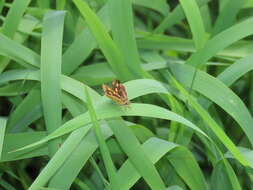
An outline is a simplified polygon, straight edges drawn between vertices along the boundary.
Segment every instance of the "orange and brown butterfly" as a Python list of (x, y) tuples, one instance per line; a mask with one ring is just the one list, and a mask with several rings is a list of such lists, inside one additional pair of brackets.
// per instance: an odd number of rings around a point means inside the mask
[(111, 88), (107, 85), (103, 84), (102, 87), (104, 92), (106, 96), (113, 100), (115, 102), (121, 105), (128, 105), (130, 104), (130, 100), (129, 102), (126, 91), (124, 86), (120, 82), (119, 80), (114, 80), (112, 83), (112, 88)]

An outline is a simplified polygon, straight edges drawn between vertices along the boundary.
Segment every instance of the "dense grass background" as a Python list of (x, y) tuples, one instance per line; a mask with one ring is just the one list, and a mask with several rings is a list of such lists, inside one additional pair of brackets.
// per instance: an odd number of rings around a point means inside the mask
[[(0, 189), (13, 190), (96, 190), (101, 189), (124, 190), (130, 189), (137, 190), (179, 190), (183, 189), (202, 190), (208, 189), (219, 190), (253, 189), (253, 117), (253, 38), (253, 0), (79, 0), (0, 0), (0, 114)], [(113, 79), (119, 79), (125, 86), (132, 105), (126, 106), (118, 105), (103, 95), (101, 85), (105, 83), (110, 84)]]

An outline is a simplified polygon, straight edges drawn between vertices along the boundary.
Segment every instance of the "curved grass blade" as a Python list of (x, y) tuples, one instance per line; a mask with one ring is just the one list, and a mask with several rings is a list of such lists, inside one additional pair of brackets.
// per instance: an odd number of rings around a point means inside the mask
[(125, 1), (117, 0), (109, 0), (108, 3), (109, 12), (111, 27), (113, 38), (118, 47), (122, 53), (125, 62), (128, 66), (129, 70), (135, 77), (136, 78), (140, 78), (144, 75), (143, 74), (136, 44), (134, 31), (133, 18), (132, 1), (130, 0), (123, 0)]
[[(1, 31), (4, 35), (10, 38), (13, 38), (16, 32), (21, 21), (21, 19), (27, 7), (31, 0), (15, 0), (12, 4), (12, 5), (7, 15)], [(0, 57), (0, 73), (6, 68), (9, 63), (10, 60), (8, 58)]]
[(136, 5), (142, 6), (148, 8), (155, 10), (165, 16), (166, 15), (169, 13), (169, 7), (166, 1), (164, 0), (158, 0), (154, 2), (142, 0), (133, 0), (133, 3)]
[(242, 7), (245, 2), (245, 0), (238, 1), (236, 0), (229, 0), (231, 1), (227, 1), (225, 5), (224, 4), (222, 9), (219, 15), (214, 24), (213, 31), (212, 30), (212, 35), (215, 35), (227, 28), (231, 26), (235, 23), (236, 19), (236, 17), (238, 13)]
[(0, 11), (1, 13), (4, 6), (5, 2), (5, 0), (2, 0), (0, 3)]
[[(217, 162), (212, 173), (211, 180), (212, 181), (211, 185), (213, 189), (222, 190), (230, 190), (228, 189), (235, 190), (241, 190), (241, 187), (235, 174), (232, 167), (228, 164), (228, 161), (224, 162), (220, 161), (221, 162)], [(222, 182), (221, 180), (222, 178)], [(224, 172), (225, 171), (227, 172)]]
[(122, 78), (124, 80), (130, 79), (131, 78), (131, 74), (129, 73), (128, 68), (124, 61), (123, 57), (120, 51), (107, 32), (105, 27), (101, 22), (97, 16), (89, 7), (85, 1), (79, 0), (74, 0), (74, 2), (77, 7), (86, 21), (93, 34), (99, 45), (104, 55), (108, 61), (112, 69), (118, 77), (118, 78)]
[(205, 36), (205, 31), (203, 22), (201, 16), (200, 11), (197, 4), (195, 0), (190, 1), (188, 0), (180, 0), (180, 4), (181, 4), (186, 16), (187, 20), (189, 23), (191, 30), (191, 31), (195, 45), (197, 51), (202, 48), (205, 44), (206, 39)]
[(4, 140), (5, 136), (6, 124), (6, 120), (7, 122), (6, 118), (2, 118), (1, 116), (0, 121), (0, 160), (2, 159), (3, 147)]
[(25, 67), (32, 68), (38, 68), (40, 64), (40, 57), (38, 54), (16, 42), (8, 38), (2, 34), (0, 32), (0, 45), (1, 43), (0, 50), (0, 54), (7, 57), (12, 59), (16, 61), (20, 64)]
[(5, 163), (11, 161), (19, 160), (24, 159), (41, 156), (48, 155), (48, 149), (46, 145), (46, 144), (30, 151), (23, 151), (12, 154), (9, 154), (8, 152), (19, 147), (21, 147), (35, 142), (40, 140), (46, 136), (46, 133), (44, 132), (28, 132), (24, 133), (20, 133), (10, 134), (6, 134), (5, 136), (2, 155), (1, 162)]
[(127, 155), (130, 161), (138, 172), (144, 179), (147, 182), (151, 189), (164, 190), (165, 188), (165, 184), (164, 184), (155, 167), (149, 159), (146, 152), (145, 153), (136, 137), (133, 133), (121, 119), (114, 119), (107, 122), (112, 130), (115, 136), (123, 150)]
[[(143, 104), (131, 103), (131, 109), (125, 110), (116, 105), (114, 105), (108, 99), (100, 103), (100, 105), (96, 109), (99, 120), (117, 117), (122, 116), (139, 116), (157, 118), (176, 121), (188, 127), (201, 134), (205, 137), (209, 139), (209, 137), (200, 129), (192, 123), (186, 119), (164, 108), (157, 106), (149, 104)], [(9, 152), (15, 152), (23, 150), (37, 146), (46, 142), (52, 139), (56, 138), (73, 131), (91, 122), (87, 113), (85, 113), (67, 122), (50, 134), (45, 138), (40, 141), (16, 150)]]
[[(79, 65), (83, 63), (84, 60), (88, 58), (88, 57), (92, 51), (92, 50), (96, 48), (98, 44), (97, 44), (96, 40), (93, 36), (91, 30), (87, 28), (78, 35), (74, 41), (66, 51), (63, 55), (62, 72), (63, 74), (67, 74), (67, 75), (73, 72)], [(110, 28), (109, 24), (108, 11), (108, 7), (106, 3), (98, 12), (97, 14), (101, 21), (104, 25), (106, 29), (107, 32)]]
[(119, 190), (121, 189), (119, 185), (116, 173), (116, 170), (111, 157), (110, 154), (109, 150), (104, 139), (102, 135), (102, 132), (99, 125), (97, 118), (96, 113), (93, 107), (91, 99), (87, 88), (85, 88), (85, 93), (87, 102), (87, 106), (89, 111), (89, 114), (93, 128), (95, 132), (96, 138), (98, 142), (99, 146), (103, 161), (109, 177), (109, 179), (112, 185), (112, 190)]
[[(205, 181), (203, 176), (197, 163), (193, 157), (192, 157), (191, 153), (182, 147), (178, 146), (178, 145), (155, 137), (151, 138), (144, 143), (143, 143), (142, 147), (147, 154), (149, 158), (154, 164), (159, 161), (162, 157), (166, 156), (167, 153), (174, 154), (173, 152), (178, 150), (179, 151), (183, 151), (184, 153), (184, 157), (182, 158), (178, 158), (178, 162), (180, 161), (183, 168), (189, 161), (188, 167), (190, 167), (190, 170), (185, 171), (185, 173), (183, 174), (177, 166), (177, 163), (174, 162), (175, 170), (183, 175), (191, 175), (195, 175), (198, 180), (199, 181), (195, 181), (191, 179), (185, 177), (184, 179), (187, 184), (192, 188), (190, 189), (195, 189), (197, 186), (197, 189), (206, 189)], [(128, 158), (119, 170), (118, 175), (121, 181), (122, 187), (125, 190), (130, 189), (138, 180), (141, 176), (140, 175), (137, 171), (134, 166)], [(173, 162), (172, 157), (167, 156), (169, 160)], [(183, 164), (182, 161), (186, 161)], [(152, 152), (152, 154), (149, 153)]]
[(27, 93), (32, 89), (33, 89), (36, 84), (35, 83), (31, 81), (27, 82), (24, 85), (23, 81), (21, 82), (22, 81), (18, 81), (11, 84), (8, 84), (4, 86), (0, 87), (0, 96), (17, 96)]
[[(72, 178), (73, 174), (72, 170), (76, 171), (75, 166), (79, 163), (78, 160), (84, 158), (80, 155), (86, 151), (82, 151), (89, 148), (80, 149), (79, 151), (79, 147), (83, 144), (81, 142), (83, 141), (84, 137), (87, 138), (86, 133), (84, 133), (84, 131), (89, 130), (88, 137), (91, 132), (90, 127), (87, 129), (81, 128), (75, 131), (66, 139), (64, 143), (61, 147), (62, 148), (67, 141), (74, 143), (75, 141), (75, 146), (70, 146), (63, 148), (63, 155), (71, 153), (68, 157), (63, 157), (59, 155), (58, 159), (62, 159), (60, 160), (63, 161), (61, 165), (58, 164), (56, 165), (51, 164), (49, 167), (49, 162), (47, 166), (46, 166), (49, 171), (53, 169), (55, 171), (53, 172), (47, 172), (47, 170), (43, 171), (43, 172), (47, 173), (47, 177), (46, 182), (50, 179), (48, 187), (54, 187), (59, 188), (62, 190), (66, 190), (70, 188), (70, 185), (74, 180), (77, 177), (76, 174), (74, 178)], [(63, 102), (64, 104), (73, 116), (77, 116), (84, 112), (86, 110), (85, 109), (82, 104), (80, 108), (80, 102), (79, 102), (68, 94), (63, 94)], [(66, 163), (67, 162), (74, 157), (75, 157), (75, 161), (72, 161), (71, 164), (70, 168), (68, 168), (68, 172), (61, 172), (62, 168), (65, 167)], [(39, 178), (35, 180), (41, 181)], [(68, 183), (71, 179), (71, 183), (70, 182), (68, 186)], [(57, 177), (60, 175), (60, 178)]]
[[(156, 33), (162, 33), (167, 29), (171, 28), (174, 25), (178, 23), (183, 19), (185, 18), (185, 14), (184, 13), (181, 5), (177, 5), (170, 14), (167, 15), (163, 20), (155, 29), (153, 32)], [(197, 3), (199, 7), (201, 7), (207, 4), (209, 0), (197, 0)]]
[(168, 155), (167, 158), (171, 163), (179, 175), (187, 184), (190, 188), (191, 189), (208, 189), (207, 185), (204, 178), (203, 174), (201, 171), (199, 166), (191, 152), (186, 148), (182, 146), (182, 147), (177, 148)]
[[(43, 169), (31, 185), (28, 190), (36, 190), (45, 185), (48, 181), (61, 166), (67, 158), (71, 155), (72, 151), (69, 150), (71, 150), (79, 144), (82, 138), (86, 135), (90, 128), (90, 125), (89, 127), (87, 126), (71, 134), (66, 141), (62, 144), (60, 148), (54, 155), (50, 160), (49, 162)], [(78, 134), (82, 133), (81, 134), (81, 135)]]
[[(177, 37), (159, 34), (153, 34), (145, 32), (146, 33), (140, 33), (138, 34), (142, 36), (137, 40), (138, 47), (142, 49), (155, 50), (173, 50), (185, 52), (194, 52), (196, 51), (194, 47), (193, 41), (188, 39)], [(211, 43), (214, 46), (216, 42), (218, 46), (220, 49), (215, 52), (214, 53), (210, 52), (212, 54), (207, 60), (211, 57), (216, 55), (215, 54), (223, 56), (238, 57), (243, 57), (253, 53), (252, 48), (253, 50), (253, 44), (249, 41), (239, 41), (235, 43), (234, 43), (236, 40), (226, 45), (225, 48), (220, 48), (223, 44), (219, 45), (219, 44), (225, 35), (224, 36)], [(207, 47), (205, 54), (208, 54), (208, 50), (209, 50), (207, 46), (205, 46), (205, 50)]]
[[(94, 131), (90, 130), (88, 134), (82, 140), (79, 145), (75, 148), (73, 152), (64, 163), (61, 167), (58, 168), (57, 172), (52, 178), (50, 181), (49, 186), (58, 188), (62, 190), (68, 190), (83, 167), (98, 147), (98, 143), (95, 136)], [(103, 127), (101, 127), (102, 133), (104, 138), (107, 139), (112, 135), (112, 131), (110, 130), (108, 126), (103, 123)], [(76, 131), (73, 133), (78, 133), (78, 131), (83, 128), (81, 128)]]
[(250, 166), (250, 165), (243, 155), (240, 152), (234, 144), (222, 129), (216, 122), (209, 114), (206, 110), (199, 105), (196, 101), (191, 98), (189, 93), (174, 79), (173, 78), (173, 82), (180, 92), (186, 96), (190, 106), (194, 108), (198, 113), (204, 121), (205, 121), (215, 134), (220, 140), (227, 148), (229, 150), (230, 150), (233, 155), (242, 165), (246, 166)]
[[(72, 154), (72, 155), (64, 164), (59, 170), (56, 174), (51, 181), (52, 186), (60, 189), (67, 190), (89, 158), (95, 151), (98, 147), (98, 145), (95, 136), (90, 132), (83, 140), (82, 142), (75, 151), (76, 153)], [(145, 142), (142, 146), (147, 155), (152, 162), (154, 164), (160, 160), (164, 156), (169, 152), (179, 148), (178, 145), (156, 138), (151, 138)], [(130, 189), (138, 180), (141, 176), (134, 167), (131, 163), (129, 159), (121, 166), (117, 174), (121, 182), (121, 188), (125, 190)], [(192, 168), (188, 172), (194, 172), (194, 174), (199, 181), (199, 184), (205, 184), (204, 180), (201, 175), (196, 169)], [(112, 134), (111, 129), (110, 131), (107, 127), (103, 127), (103, 135), (105, 139), (109, 138)], [(186, 178), (186, 183), (191, 187), (195, 187), (198, 184), (192, 183), (191, 179), (187, 180)], [(66, 172), (68, 173), (68, 177), (64, 178), (66, 176)], [(200, 189), (205, 189), (203, 185)], [(182, 162), (183, 158), (178, 161)], [(152, 152), (152, 155), (147, 153)], [(191, 166), (192, 164), (188, 165)]]
[(2, 33), (10, 38), (13, 38), (15, 33), (17, 30), (22, 17), (29, 4), (31, 0), (15, 0), (12, 4), (12, 5), (7, 15), (1, 31)]
[[(61, 103), (61, 88), (60, 84), (61, 70), (61, 66), (63, 30), (65, 12), (61, 11), (49, 11), (45, 16), (43, 22), (43, 29), (41, 45), (41, 97), (42, 101), (43, 113), (45, 120), (48, 133), (51, 133), (57, 128), (61, 125), (62, 106)], [(49, 149), (51, 157), (55, 153), (59, 146), (59, 141), (53, 141), (49, 143)]]
[(10, 115), (8, 121), (7, 127), (7, 131), (14, 133), (24, 131), (25, 127), (32, 123), (35, 120), (42, 116), (42, 108), (40, 100), (41, 100), (41, 93), (37, 86), (34, 89), (30, 90), (28, 94), (23, 100)]
[(234, 82), (247, 73), (253, 69), (253, 64), (252, 62), (253, 58), (253, 54), (251, 54), (243, 58), (238, 60), (234, 63), (228, 67), (221, 73), (216, 77), (221, 81), (228, 86), (231, 86)]
[[(253, 132), (252, 127), (253, 120), (251, 115), (245, 105), (239, 97), (231, 90), (224, 84), (220, 81), (204, 72), (198, 71), (193, 89), (204, 95), (223, 109), (235, 119), (238, 123), (242, 129), (252, 145), (253, 145)], [(187, 87), (191, 86), (189, 82), (194, 72), (194, 68), (186, 65), (170, 64), (170, 67), (178, 80)]]
[(253, 34), (253, 29), (249, 29), (248, 25), (249, 26), (253, 24), (253, 18), (248, 18), (250, 19), (245, 20), (238, 24), (234, 25), (231, 27), (218, 34), (211, 39), (206, 43), (204, 48), (200, 50), (195, 53), (187, 60), (186, 64), (192, 65), (195, 66), (200, 64), (201, 65), (205, 64), (206, 62), (207, 61), (217, 53), (233, 43), (243, 38)]
[[(200, 11), (196, 3), (196, 1), (180, 0), (180, 4), (181, 4), (184, 11), (187, 19), (189, 23), (191, 30), (196, 51), (197, 51), (204, 47), (205, 43), (205, 30), (203, 22)], [(190, 95), (194, 83), (197, 72), (197, 69), (199, 65), (196, 65), (196, 67), (191, 84), (189, 91)]]

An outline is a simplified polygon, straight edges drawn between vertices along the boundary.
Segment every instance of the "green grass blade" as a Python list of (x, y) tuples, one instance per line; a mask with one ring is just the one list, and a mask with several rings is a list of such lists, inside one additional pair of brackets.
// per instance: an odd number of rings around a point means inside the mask
[(56, 3), (56, 9), (59, 10), (63, 10), (65, 6), (66, 2), (66, 0), (57, 0)]
[(11, 8), (8, 13), (4, 23), (1, 31), (2, 33), (10, 38), (13, 38), (15, 33), (17, 30), (21, 19), (25, 11), (31, 0), (15, 0), (12, 4)]
[(97, 118), (96, 113), (93, 107), (92, 101), (88, 91), (86, 87), (85, 92), (85, 93), (87, 101), (87, 105), (89, 112), (90, 117), (93, 127), (99, 146), (103, 161), (109, 177), (109, 179), (112, 185), (112, 190), (119, 190), (121, 189), (117, 179), (116, 170), (111, 157), (110, 154), (109, 150), (104, 139), (102, 135), (102, 132), (99, 125)]
[[(159, 25), (155, 28), (154, 33), (162, 33), (167, 29), (171, 28), (174, 25), (178, 23), (183, 19), (185, 18), (185, 14), (184, 13), (181, 5), (177, 5), (170, 14), (167, 15)], [(196, 1), (199, 7), (201, 7), (207, 4), (209, 0), (198, 0)]]
[(205, 31), (203, 22), (201, 16), (200, 11), (197, 4), (195, 0), (190, 1), (188, 0), (180, 0), (180, 4), (181, 4), (186, 16), (187, 20), (189, 23), (191, 30), (192, 34), (196, 49), (197, 50), (201, 49), (205, 44), (206, 39), (205, 36)]
[(109, 11), (111, 27), (112, 31), (113, 38), (123, 55), (124, 60), (125, 62), (128, 66), (129, 70), (135, 77), (136, 78), (140, 78), (144, 75), (142, 70), (135, 39), (134, 32), (133, 18), (132, 1), (130, 0), (110, 0), (108, 1), (109, 7), (108, 5), (109, 10), (113, 11)]
[(6, 189), (7, 190), (16, 190), (16, 188), (9, 184), (6, 180), (2, 179), (2, 177), (0, 177), (0, 185)]
[[(240, 184), (234, 172), (232, 167), (229, 165), (228, 161), (222, 162), (224, 161), (219, 161), (221, 162), (217, 162), (211, 176), (212, 184), (211, 184), (213, 189), (222, 190), (230, 190), (228, 189), (240, 190), (241, 188)], [(225, 171), (227, 172), (224, 172)]]
[[(154, 137), (155, 138), (151, 138), (142, 144), (141, 147), (145, 152), (148, 157), (149, 160), (154, 164), (157, 162), (164, 156), (169, 152), (177, 148), (177, 145), (173, 143), (168, 142)], [(138, 180), (141, 176), (141, 175), (135, 167), (135, 166), (129, 159), (125, 161), (121, 167), (118, 172), (119, 179), (121, 180), (122, 189), (126, 190), (131, 188)]]
[(86, 127), (71, 134), (66, 141), (62, 144), (60, 148), (54, 155), (50, 160), (49, 162), (44, 168), (33, 182), (29, 188), (28, 190), (36, 190), (45, 185), (46, 185), (49, 180), (54, 174), (63, 164), (66, 159), (71, 155), (72, 151), (69, 150), (71, 150), (79, 144), (82, 138), (86, 135), (90, 128), (91, 127)]
[(108, 121), (108, 123), (123, 150), (127, 155), (130, 161), (134, 166), (136, 169), (148, 184), (149, 185), (151, 189), (162, 190), (166, 189), (165, 188), (165, 184), (164, 184), (155, 167), (150, 160), (147, 155), (141, 147), (141, 146), (137, 139), (129, 128), (125, 125), (123, 121), (119, 119), (112, 120)]
[(59, 190), (61, 189), (51, 188), (40, 187), (39, 190)]
[(40, 64), (40, 58), (38, 54), (16, 42), (8, 38), (2, 34), (0, 32), (0, 54), (7, 57), (12, 59), (16, 61), (20, 64), (26, 67), (31, 68), (38, 68)]
[(36, 84), (35, 83), (30, 81), (25, 83), (24, 85), (23, 81), (19, 81), (17, 82), (13, 82), (15, 83), (10, 84), (0, 87), (0, 96), (16, 96), (28, 93), (31, 89), (33, 89)]
[(190, 106), (192, 106), (198, 113), (201, 117), (208, 125), (220, 140), (227, 148), (240, 163), (245, 166), (250, 166), (250, 165), (243, 155), (240, 152), (234, 144), (230, 139), (225, 133), (222, 129), (216, 122), (209, 114), (206, 110), (199, 105), (196, 101), (192, 99), (187, 91), (174, 79), (173, 82), (175, 85), (180, 91), (182, 93), (186, 96)]
[[(193, 157), (189, 151), (186, 151), (183, 147), (177, 146), (179, 145), (154, 137), (156, 138), (151, 138), (144, 143), (143, 143), (142, 147), (147, 154), (149, 158), (154, 164), (158, 161), (168, 153), (174, 155), (175, 151), (177, 152), (179, 151), (184, 153), (184, 157), (177, 157), (176, 155), (174, 160), (172, 156), (167, 156), (174, 164), (176, 171), (182, 174), (183, 175), (195, 175), (195, 176), (197, 180), (195, 182), (192, 178), (184, 177), (184, 178), (187, 184), (193, 189), (195, 188), (206, 189), (205, 181), (198, 165)], [(134, 185), (141, 176), (140, 175), (137, 171), (134, 166), (129, 159), (128, 160), (124, 162), (124, 163), (119, 170), (118, 175), (121, 180), (122, 187), (124, 190), (129, 189), (130, 189), (132, 185)], [(178, 159), (178, 163), (180, 162), (182, 163), (182, 167), (186, 167), (186, 163), (189, 170), (185, 171), (185, 174), (181, 169), (176, 163), (175, 164), (177, 158)]]
[[(106, 101), (100, 105), (97, 109), (98, 119), (107, 119), (122, 116), (141, 116), (145, 117), (158, 118), (162, 119), (175, 121), (180, 123), (187, 127), (188, 127), (197, 132), (201, 134), (205, 137), (209, 139), (207, 135), (200, 129), (195, 125), (186, 119), (164, 108), (157, 106), (149, 104), (142, 104), (132, 103), (131, 105), (131, 109), (125, 110), (123, 110), (115, 105), (111, 105), (108, 101)], [(27, 146), (12, 151), (10, 152), (15, 152), (23, 150), (37, 146), (46, 142), (50, 140), (61, 136), (79, 128), (86, 124), (90, 123), (91, 122), (89, 118), (87, 113), (79, 116), (67, 122), (50, 134), (45, 138), (40, 141), (37, 142)]]
[(80, 0), (74, 0), (74, 2), (77, 7), (86, 21), (93, 34), (99, 45), (104, 55), (108, 61), (112, 69), (118, 77), (124, 80), (128, 80), (131, 76), (128, 70), (128, 68), (124, 61), (122, 54), (107, 32), (104, 25), (100, 21), (97, 16), (89, 7), (84, 1)]
[[(61, 90), (60, 81), (61, 71), (62, 43), (63, 33), (64, 17), (65, 13), (61, 11), (51, 11), (53, 12), (48, 12), (44, 18), (43, 25), (43, 29), (41, 45), (41, 96), (42, 100), (43, 112), (45, 119), (47, 129), (48, 133), (52, 132), (61, 125), (62, 106), (61, 103)], [(50, 155), (52, 156), (56, 151), (60, 143), (55, 141), (50, 143)]]
[(230, 86), (241, 77), (253, 69), (253, 64), (252, 62), (253, 56), (252, 54), (238, 60), (234, 63), (228, 67), (221, 73), (219, 74), (217, 78), (222, 81), (222, 82), (228, 86)]
[[(137, 42), (139, 48), (149, 50), (175, 50), (181, 52), (193, 52), (197, 51), (195, 50), (193, 41), (188, 39), (172, 36), (157, 34), (144, 33), (140, 36), (142, 36)], [(210, 43), (216, 48), (221, 48), (220, 49), (214, 53), (210, 52), (212, 54), (208, 59), (216, 54), (221, 56), (238, 57), (243, 57), (253, 53), (252, 49), (253, 47), (252, 43), (248, 41), (239, 41), (231, 45), (232, 44), (226, 44), (225, 49), (220, 47), (222, 47), (218, 44), (225, 45), (220, 41), (227, 35), (225, 35), (215, 41), (215, 42)], [(209, 49), (205, 46), (206, 51), (205, 54), (208, 54)], [(220, 46), (215, 47), (215, 43)]]
[(0, 3), (0, 12), (2, 12), (5, 2), (5, 0), (2, 0)]
[[(62, 89), (67, 92), (69, 92), (76, 97), (86, 102), (86, 98), (83, 92), (86, 87), (84, 84), (71, 78), (64, 75), (62, 75), (61, 78)], [(7, 72), (1, 75), (0, 78), (3, 77), (2, 80), (3, 78), (2, 82), (5, 82), (13, 80), (23, 80), (21, 79), (40, 81), (40, 72), (35, 70), (36, 71), (28, 70), (12, 70), (14, 71)], [(92, 89), (88, 87), (93, 98), (97, 100), (100, 97), (97, 92)]]
[[(10, 38), (13, 38), (15, 34), (18, 29), (20, 23), (24, 13), (27, 7), (30, 2), (30, 0), (15, 0), (12, 4), (11, 8), (9, 10), (2, 28), (1, 32), (6, 36)], [(0, 73), (5, 70), (5, 69), (9, 63), (10, 60), (8, 58), (0, 57)]]
[(0, 161), (2, 159), (3, 145), (5, 136), (6, 124), (6, 119), (4, 118), (0, 118)]
[[(93, 36), (90, 29), (86, 28), (79, 34), (63, 55), (62, 73), (66, 74), (70, 74), (71, 73), (81, 64), (82, 64), (85, 59), (89, 56), (93, 49), (97, 47), (98, 43), (97, 45), (96, 39)], [(109, 24), (108, 11), (107, 13), (108, 8), (107, 4), (99, 10), (97, 14), (101, 21), (104, 25), (107, 31), (110, 28)]]
[[(76, 173), (71, 171), (76, 171), (75, 166), (79, 164), (79, 159), (86, 158), (80, 155), (85, 151), (82, 151), (89, 148), (87, 148), (79, 149), (82, 143), (83, 139), (87, 137), (85, 131), (90, 131), (90, 127), (88, 128), (84, 127), (86, 128), (81, 128), (73, 132), (64, 143), (61, 147), (65, 146), (68, 142), (77, 142), (76, 146), (68, 146), (68, 148), (64, 148), (65, 153), (71, 152), (71, 154), (64, 160), (63, 164), (59, 165), (55, 169), (54, 175), (52, 176), (48, 186), (58, 188), (62, 190), (68, 190), (79, 172)], [(80, 103), (70, 95), (64, 93), (62, 99), (63, 97), (63, 102), (64, 104), (73, 116), (75, 116), (79, 115), (85, 111), (84, 105), (83, 104), (80, 108)], [(67, 164), (71, 158), (75, 158), (75, 159), (74, 163), (73, 161), (70, 162), (71, 166), (68, 168), (67, 166), (67, 170), (65, 173), (65, 168)], [(54, 165), (51, 166), (54, 167)], [(61, 171), (64, 170), (64, 172)]]
[[(245, 105), (240, 98), (227, 87), (222, 82), (207, 74), (201, 71), (198, 71), (193, 89), (197, 91), (205, 96), (214, 102), (218, 105), (233, 117), (239, 124), (253, 146), (253, 133), (251, 125), (253, 121), (252, 117), (249, 112)], [(185, 86), (189, 87), (190, 83), (189, 82), (194, 72), (194, 68), (188, 66), (178, 65), (173, 64), (171, 67), (173, 72), (176, 76), (180, 82), (182, 82)]]
[(182, 177), (187, 184), (190, 188), (191, 189), (208, 189), (203, 175), (194, 157), (188, 149), (183, 147), (181, 147), (170, 153), (167, 157), (179, 175), (181, 177)]
[(37, 0), (38, 6), (44, 9), (49, 9), (50, 7), (50, 0)]
[(164, 0), (158, 0), (154, 2), (142, 0), (133, 0), (133, 3), (136, 5), (142, 6), (148, 8), (158, 11), (160, 13), (165, 16), (166, 15), (169, 13), (169, 7), (166, 1)]
[(206, 43), (204, 48), (200, 50), (195, 53), (188, 59), (186, 63), (192, 65), (196, 65), (200, 64), (203, 65), (212, 57), (217, 53), (233, 43), (241, 39), (253, 34), (253, 28), (252, 30), (247, 27), (253, 24), (253, 18), (248, 18), (250, 19), (245, 20), (238, 24), (234, 25), (231, 27), (218, 34), (208, 41)]
[[(64, 190), (68, 190), (75, 179), (78, 175), (81, 170), (98, 147), (99, 146), (94, 133), (91, 129), (90, 132), (83, 138), (81, 143), (78, 145), (69, 158), (65, 161), (64, 165), (60, 168), (59, 169), (50, 182), (50, 186), (59, 188), (60, 189)], [(112, 132), (107, 125), (103, 124), (103, 127), (101, 128), (103, 135), (105, 139), (109, 138), (112, 134)], [(76, 130), (79, 131), (80, 129)]]
[(27, 126), (37, 119), (42, 116), (42, 108), (40, 100), (41, 100), (41, 93), (39, 89), (37, 89), (37, 85), (36, 87), (29, 92), (29, 93), (23, 100), (16, 108), (11, 114), (8, 120), (7, 129), (7, 131), (14, 132), (20, 132), (25, 130)]
[(214, 27), (212, 33), (212, 35), (215, 35), (227, 28), (231, 27), (236, 21), (236, 17), (243, 5), (245, 0), (240, 1), (234, 0), (230, 0), (232, 1), (227, 1), (215, 22)]
[(8, 134), (8, 132), (5, 136), (2, 155), (1, 162), (5, 162), (17, 160), (24, 159), (28, 158), (41, 156), (48, 155), (48, 149), (46, 145), (41, 146), (37, 148), (32, 151), (24, 151), (17, 153), (9, 154), (8, 152), (14, 149), (33, 143), (40, 140), (46, 136), (46, 133), (44, 132), (25, 132), (27, 133), (22, 133)]

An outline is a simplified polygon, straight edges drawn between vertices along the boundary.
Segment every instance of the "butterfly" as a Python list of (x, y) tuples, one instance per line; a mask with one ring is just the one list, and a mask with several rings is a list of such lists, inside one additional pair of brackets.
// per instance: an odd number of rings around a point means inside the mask
[(114, 80), (112, 83), (112, 88), (111, 88), (107, 85), (103, 84), (102, 87), (104, 92), (106, 96), (113, 100), (115, 102), (121, 105), (128, 105), (130, 104), (130, 100), (129, 102), (126, 91), (124, 86), (120, 82), (119, 80)]

